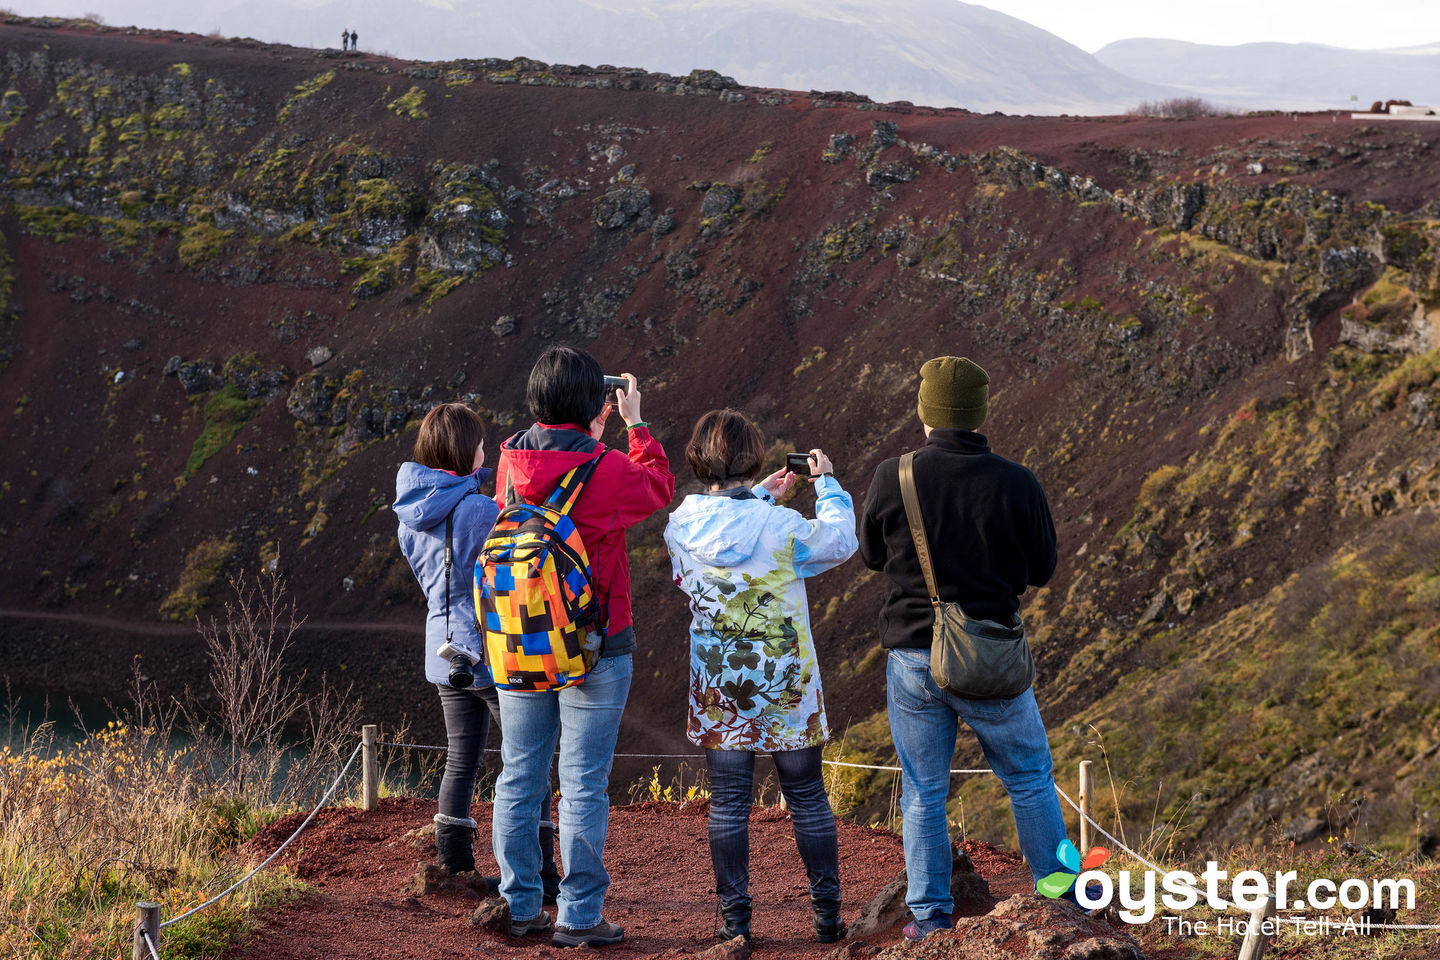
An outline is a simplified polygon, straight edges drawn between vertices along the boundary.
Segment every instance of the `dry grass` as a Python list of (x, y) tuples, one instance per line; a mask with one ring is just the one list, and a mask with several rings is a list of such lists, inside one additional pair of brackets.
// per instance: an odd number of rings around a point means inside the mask
[[(0, 956), (39, 960), (128, 955), (136, 901), (160, 902), (164, 918), (174, 917), (235, 881), (248, 868), (234, 853), (236, 846), (285, 813), (315, 803), (353, 746), (359, 706), (344, 692), (302, 696), (298, 677), (285, 668), (285, 655), (298, 622), (277, 577), (262, 577), (257, 586), (234, 580), (237, 600), (226, 606), (225, 616), (201, 629), (212, 659), (216, 707), (202, 714), (194, 702), (180, 703), (135, 680), (132, 704), (102, 729), (84, 731), (73, 745), (59, 742), (51, 721), (32, 729), (14, 729), (15, 703), (0, 755)], [(264, 871), (230, 898), (163, 931), (162, 957), (215, 956), (250, 927), (255, 910), (295, 895), (301, 884), (284, 869)]]
[[(58, 748), (49, 723), (0, 748), (0, 897), (5, 904), (0, 955), (49, 960), (118, 955), (128, 947), (137, 900), (160, 902), (165, 916), (174, 916), (230, 881), (237, 868), (228, 855), (235, 842), (262, 826), (272, 814), (239, 800), (227, 803), (196, 779), (197, 754), (193, 748), (173, 749), (167, 728), (113, 721), (72, 747)], [(287, 873), (262, 875), (235, 900), (211, 909), (198, 944), (195, 924), (176, 924), (168, 956), (198, 955), (182, 948), (226, 940), (243, 929), (250, 908), (291, 896), (297, 884)]]

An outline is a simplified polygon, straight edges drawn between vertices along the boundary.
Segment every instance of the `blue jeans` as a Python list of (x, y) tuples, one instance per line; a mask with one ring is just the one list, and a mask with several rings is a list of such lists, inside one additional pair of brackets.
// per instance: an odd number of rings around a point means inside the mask
[(549, 767), (558, 739), (560, 803), (558, 810), (558, 830), (564, 875), (558, 891), (556, 924), (582, 930), (601, 922), (603, 902), (610, 880), (601, 858), (608, 828), (608, 781), (620, 723), (632, 678), (632, 656), (603, 657), (581, 684), (558, 691), (530, 692), (499, 690), (503, 770), (496, 784), (492, 843), (501, 871), (500, 891), (517, 921), (533, 918), (541, 912), (543, 894), (536, 838), (539, 812), (549, 785)]
[[(707, 749), (706, 754), (711, 792), (708, 829), (717, 894), (722, 906), (751, 903), (748, 891), (749, 867), (748, 822), (752, 803), (754, 751)], [(774, 752), (773, 756), (782, 792), (790, 808), (797, 848), (806, 868), (812, 900), (821, 903), (840, 903), (837, 834), (835, 819), (823, 786), (820, 745), (806, 749)]]
[(946, 805), (959, 720), (964, 720), (976, 735), (986, 759), (1009, 795), (1019, 844), (1036, 880), (1064, 869), (1057, 857), (1057, 848), (1067, 835), (1052, 773), (1052, 761), (1045, 730), (1031, 689), (1009, 700), (970, 700), (943, 693), (932, 679), (928, 649), (891, 649), (887, 664), (887, 703), (890, 727), (902, 771), (903, 842), (908, 878), (906, 902), (916, 918), (949, 917), (955, 907), (950, 892), (952, 861)]

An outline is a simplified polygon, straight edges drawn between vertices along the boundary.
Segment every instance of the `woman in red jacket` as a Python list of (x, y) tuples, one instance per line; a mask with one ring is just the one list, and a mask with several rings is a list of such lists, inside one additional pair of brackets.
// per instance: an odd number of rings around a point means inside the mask
[(502, 870), (500, 891), (510, 905), (513, 936), (551, 931), (551, 918), (543, 912), (536, 816), (549, 784), (549, 765), (558, 739), (560, 792), (558, 834), (565, 874), (560, 884), (552, 941), (557, 947), (620, 943), (624, 929), (603, 920), (602, 910), (609, 879), (601, 858), (608, 825), (608, 780), (620, 721), (629, 691), (635, 645), (625, 530), (669, 503), (675, 486), (665, 453), (640, 416), (640, 395), (635, 378), (627, 373), (628, 390), (615, 390), (613, 402), (628, 431), (628, 455), (599, 444), (609, 412), (601, 368), (590, 354), (565, 346), (550, 347), (537, 361), (527, 384), (527, 402), (538, 422), (502, 443), (495, 484), (502, 509), (509, 492), (529, 503), (543, 502), (569, 470), (604, 452), (570, 513), (589, 557), (594, 595), (603, 612), (599, 659), (581, 684), (554, 691), (498, 691), (503, 733), (503, 769), (496, 786), (493, 819), (493, 847)]

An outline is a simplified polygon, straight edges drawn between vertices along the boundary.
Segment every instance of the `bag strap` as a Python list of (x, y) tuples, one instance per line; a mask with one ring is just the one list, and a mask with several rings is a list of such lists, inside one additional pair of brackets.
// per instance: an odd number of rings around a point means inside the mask
[(926, 534), (914, 479), (913, 461), (915, 455), (912, 450), (900, 457), (899, 480), (908, 524), (932, 605), (938, 609), (940, 602)]
[(573, 507), (583, 489), (593, 475), (606, 450), (602, 445), (592, 458), (578, 465), (566, 474), (547, 500), (546, 505), (552, 507), (558, 507), (562, 516), (567, 515)]
[(477, 491), (470, 491), (465, 493), (448, 514), (445, 521), (445, 542), (443, 558), (445, 577), (445, 598), (446, 642), (448, 643), (454, 638), (450, 625), (450, 580), (453, 563), (453, 516), (460, 503), (467, 497)]

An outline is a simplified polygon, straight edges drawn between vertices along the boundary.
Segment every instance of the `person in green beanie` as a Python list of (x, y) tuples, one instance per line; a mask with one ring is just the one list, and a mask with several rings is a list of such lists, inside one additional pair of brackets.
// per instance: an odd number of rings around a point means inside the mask
[(921, 367), (921, 381), (917, 411), (928, 437), (933, 429), (951, 429), (974, 432), (978, 430), (988, 416), (989, 376), (979, 365), (966, 358), (938, 357), (928, 361)]
[[(1019, 843), (1036, 880), (1063, 870), (1056, 849), (1067, 838), (1053, 778), (1048, 741), (1027, 673), (1019, 694), (976, 699), (941, 690), (931, 672), (931, 647), (936, 607), (920, 561), (902, 493), (901, 457), (881, 462), (868, 490), (859, 532), (859, 553), (868, 567), (884, 573), (888, 582), (880, 616), (881, 643), (887, 650), (887, 704), (892, 735), (902, 771), (903, 840), (908, 878), (906, 901), (913, 915), (903, 934), (913, 940), (952, 926), (951, 850), (945, 809), (959, 720), (974, 730), (986, 758), (1010, 797)], [(980, 428), (988, 417), (990, 377), (971, 359), (945, 356), (928, 360), (921, 368), (917, 412), (926, 432), (926, 445), (908, 457), (938, 603), (960, 604), (966, 634), (1025, 642), (1018, 601), (1028, 587), (1045, 585), (1057, 563), (1055, 529), (1045, 494), (1031, 471), (992, 452)]]

